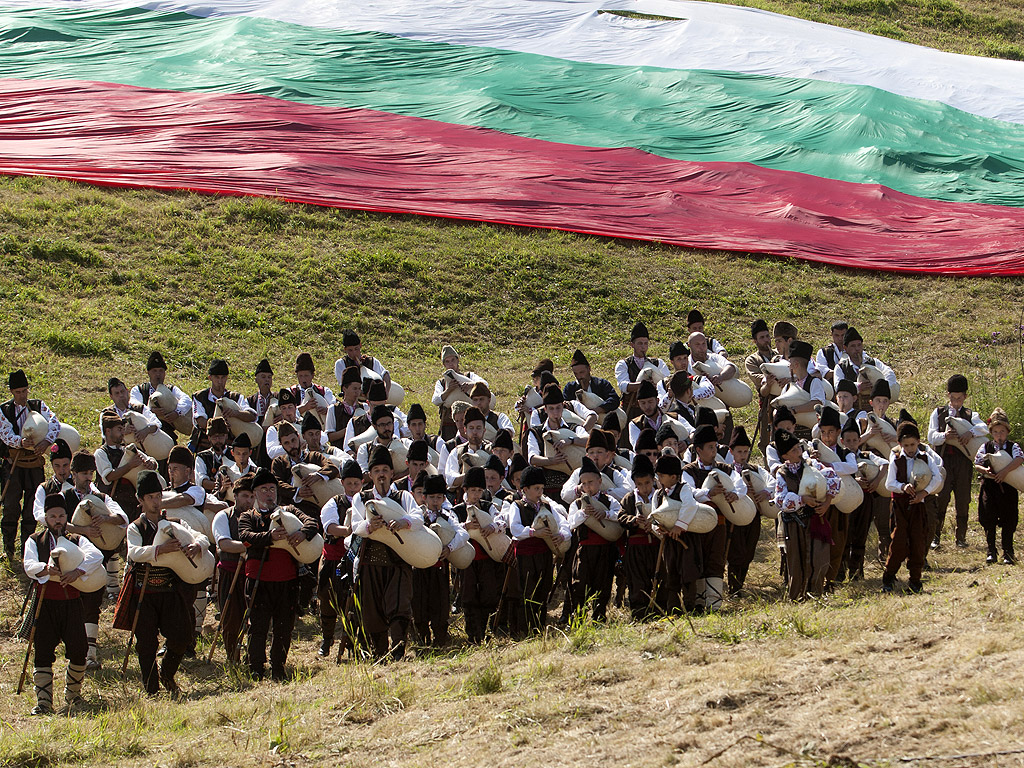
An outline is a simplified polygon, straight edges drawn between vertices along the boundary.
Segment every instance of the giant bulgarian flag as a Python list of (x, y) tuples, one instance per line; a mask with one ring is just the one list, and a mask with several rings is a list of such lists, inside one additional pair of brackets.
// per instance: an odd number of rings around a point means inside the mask
[(270, 196), (313, 204), (550, 228), (690, 246), (785, 255), (851, 267), (965, 274), (1024, 274), (1024, 63), (960, 56), (747, 8), (671, 0), (230, 0), (133, 3), (119, 0), (0, 0), (0, 173), (50, 176), (99, 184)]

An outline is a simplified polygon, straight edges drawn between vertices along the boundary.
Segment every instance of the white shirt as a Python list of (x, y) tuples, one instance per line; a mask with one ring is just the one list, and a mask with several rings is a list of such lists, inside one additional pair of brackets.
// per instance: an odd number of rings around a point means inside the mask
[[(101, 448), (93, 452), (97, 467), (97, 475), (101, 482), (106, 485), (111, 484), (108, 479), (111, 472), (118, 468), (112, 466), (106, 451)], [(137, 450), (140, 457), (143, 461), (147, 461), (151, 458), (143, 452), (137, 445)], [(109, 446), (114, 447), (124, 448), (123, 444), (122, 446)]]
[[(281, 447), (278, 432), (278, 425), (267, 427), (266, 434), (266, 448), (268, 457), (272, 460), (278, 456), (286, 455), (286, 451)], [(320, 447), (322, 451), (328, 445), (327, 430), (321, 430), (321, 434)], [(302, 436), (301, 423), (297, 421), (294, 425), (299, 436), (300, 444), (304, 446), (305, 442)]]
[[(193, 419), (208, 418), (207, 412), (200, 403), (198, 398), (192, 401), (193, 411)], [(239, 394), (235, 401), (243, 412), (253, 413), (255, 416), (255, 412), (250, 408), (244, 395)], [(207, 401), (211, 407), (210, 413), (213, 413), (213, 407), (220, 398), (211, 391), (207, 393)]]
[(220, 549), (220, 542), (224, 540), (233, 541), (238, 541), (231, 536), (229, 518), (228, 512), (233, 508), (220, 511), (215, 515), (211, 526), (213, 534), (214, 541), (219, 551)]
[[(48, 567), (48, 562), (39, 561), (38, 548), (34, 539), (30, 538), (26, 541), (23, 553), (23, 566), (25, 573), (39, 584), (46, 584), (51, 578), (42, 572)], [(84, 556), (84, 561), (77, 567), (84, 575), (93, 571), (102, 565), (103, 559), (102, 553), (84, 536), (79, 536), (78, 546)], [(51, 550), (56, 544), (56, 538), (49, 532)]]
[[(699, 502), (711, 505), (712, 501), (709, 492), (698, 485), (695, 478), (690, 472), (684, 471), (681, 477), (683, 482), (689, 486), (693, 491), (693, 497)], [(745, 482), (731, 459), (727, 462), (723, 459), (723, 463), (728, 463), (733, 468), (729, 474), (734, 486), (735, 493), (739, 496), (747, 495), (747, 488)], [(698, 459), (697, 462), (699, 468), (709, 470), (713, 468), (706, 465)]]
[[(894, 371), (884, 363), (876, 358), (873, 358), (873, 365), (877, 367), (889, 384), (891, 388), (895, 388), (898, 384)], [(847, 361), (855, 373), (859, 373), (861, 365), (856, 364), (845, 355), (845, 360), (838, 362), (833, 371), (833, 380), (836, 385), (840, 381), (846, 378), (841, 366), (841, 362)], [(870, 357), (865, 351), (862, 355), (862, 360), (866, 360)], [(853, 380), (856, 382), (856, 376)]]
[[(1012, 459), (1024, 458), (1024, 453), (1016, 442), (1014, 442), (1010, 454)], [(984, 463), (984, 458), (989, 455), (986, 451), (984, 446), (982, 446), (977, 453), (975, 458), (974, 463), (980, 465)], [(1007, 451), (1008, 442), (1000, 445), (996, 446), (997, 452), (998, 450)]]
[[(439, 406), (443, 405), (443, 394), (446, 389), (447, 380), (443, 377), (438, 379), (435, 383), (432, 396), (431, 401), (435, 406)], [(458, 373), (474, 382), (481, 382), (488, 384), (482, 377), (472, 372), (466, 372), (458, 371)]]
[[(138, 526), (130, 525), (127, 532), (128, 559), (134, 563), (154, 563), (157, 556), (157, 545), (153, 544), (146, 546), (142, 546), (142, 536)], [(195, 541), (202, 549), (207, 549), (211, 546), (207, 537), (189, 526), (184, 520), (176, 522), (190, 531)], [(140, 525), (151, 525), (147, 517), (143, 516)]]
[[(588, 408), (577, 400), (567, 400), (564, 404), (566, 409), (570, 410), (582, 419), (584, 422), (592, 416), (596, 415), (596, 412)], [(547, 418), (543, 407), (531, 411), (530, 422), (531, 427), (539, 426)], [(501, 428), (513, 430), (511, 421), (505, 416), (508, 426), (502, 426)], [(501, 418), (504, 414), (499, 414), (499, 424), (501, 424)]]
[(348, 410), (348, 406), (343, 401), (335, 400), (335, 407), (329, 409), (328, 414), (325, 420), (324, 429), (324, 433), (332, 433), (338, 431), (336, 414), (338, 406), (345, 409), (354, 419), (359, 412), (366, 413), (365, 408), (358, 404), (352, 407), (351, 411)]
[[(936, 454), (922, 450), (914, 457), (923, 459), (928, 463), (931, 474), (931, 478), (925, 490), (926, 494), (930, 495), (938, 491), (942, 484), (941, 465)], [(890, 454), (885, 486), (888, 491), (899, 494), (903, 494), (903, 486), (896, 480), (897, 468), (895, 459), (902, 455), (902, 447), (896, 446)]]
[(446, 501), (440, 512), (435, 513), (430, 510), (424, 505), (418, 508), (418, 512), (422, 517), (424, 521), (424, 525), (428, 527), (440, 517), (444, 517), (452, 526), (455, 531), (455, 536), (448, 545), (449, 551), (454, 551), (469, 541), (469, 533), (455, 515), (448, 513), (452, 506)]
[[(141, 414), (146, 421), (148, 426), (160, 428), (161, 424), (159, 420), (151, 411), (148, 405), (142, 405)], [(129, 411), (135, 411), (131, 407), (123, 409), (118, 408), (117, 405), (112, 402), (106, 409), (114, 412), (119, 417), (123, 419)], [(100, 434), (103, 435), (102, 424), (102, 411), (99, 419), (100, 429)], [(129, 406), (133, 405), (129, 400)]]
[[(543, 446), (539, 444), (536, 434), (530, 430), (528, 440), (528, 447), (527, 456), (528, 460), (534, 456), (544, 457), (544, 453)], [(567, 429), (572, 431), (576, 437), (586, 439), (588, 435), (582, 426), (575, 427), (571, 427), (563, 422), (558, 429)], [(549, 431), (549, 422), (545, 419), (543, 432)], [(449, 466), (451, 463), (451, 457), (449, 457)]]
[[(715, 395), (715, 389), (713, 384), (702, 375), (692, 380), (692, 388), (693, 406), (694, 408), (698, 405), (700, 400), (704, 400)], [(659, 407), (665, 410), (670, 405), (674, 398), (668, 387), (669, 379), (662, 379), (657, 385)]]
[[(46, 493), (43, 482), (37, 486), (33, 503), (33, 516), (37, 523), (42, 524), (45, 528), (45, 509), (44, 509)], [(60, 492), (62, 494), (74, 486), (68, 481), (63, 481)]]
[[(101, 492), (94, 484), (90, 484), (89, 494), (96, 496), (102, 500), (109, 510), (110, 514), (121, 518), (123, 525), (120, 527), (128, 527), (129, 521), (127, 515), (116, 501), (107, 495)], [(68, 511), (68, 521), (73, 516), (74, 509)], [(79, 503), (84, 495), (76, 491)]]
[[(15, 434), (13, 426), (1, 412), (0, 415), (0, 437), (6, 445), (12, 448), (22, 448), (22, 438), (19, 434)], [(59, 435), (60, 424), (57, 418), (44, 402), (40, 400), (40, 415), (48, 421), (48, 428), (45, 440), (53, 443)], [(19, 431), (23, 426), (30, 410), (27, 405), (23, 406), (14, 405), (15, 418), (19, 423)]]
[[(630, 378), (627, 363), (628, 357), (617, 362), (615, 368), (615, 378), (621, 394), (625, 395), (629, 384), (634, 383)], [(666, 378), (672, 375), (664, 360), (659, 359), (657, 368)], [(641, 371), (650, 358), (646, 358), (641, 360), (634, 356), (633, 361)]]
[[(366, 516), (366, 511), (361, 495), (357, 494), (352, 500), (352, 531), (353, 535), (365, 538), (369, 536), (369, 521)], [(411, 493), (403, 492), (401, 504), (406, 513), (401, 519), (409, 522), (411, 529), (420, 529), (424, 527), (423, 518), (416, 513), (418, 507)], [(358, 574), (359, 570), (360, 557), (357, 555), (354, 560), (353, 573)], [(374, 486), (372, 490), (373, 498), (379, 500), (385, 498), (380, 495)]]
[[(568, 525), (571, 530), (575, 530), (584, 524), (587, 516), (582, 507), (582, 499), (574, 501), (570, 505), (567, 513), (568, 519)], [(609, 497), (610, 504), (607, 513), (607, 519), (616, 521), (621, 508), (619, 501)]]
[[(373, 449), (380, 444), (379, 437), (370, 442), (360, 445), (357, 451), (356, 460), (363, 472), (366, 473), (369, 471), (369, 462)], [(394, 437), (387, 445), (390, 451), (395, 440), (396, 440), (407, 449), (411, 443), (408, 439)]]
[(825, 350), (831, 347), (834, 354), (834, 360), (839, 361), (842, 356), (843, 352), (833, 343), (827, 346), (829, 347), (820, 348), (817, 352), (814, 359), (811, 361), (814, 365), (816, 371), (823, 371), (827, 373), (833, 369), (828, 365), (828, 361), (825, 354)]
[[(307, 392), (315, 390), (312, 383), (309, 387), (303, 388), (296, 383), (295, 387), (299, 392), (298, 402), (297, 406), (302, 404)], [(335, 403), (336, 399), (334, 393), (328, 387), (323, 387), (324, 391), (322, 396), (323, 396), (329, 407)]]
[[(172, 394), (177, 400), (177, 406), (174, 412), (180, 415), (192, 412), (193, 408), (192, 398), (176, 386), (165, 384)], [(135, 405), (144, 406), (142, 394), (140, 386), (134, 386), (129, 394), (129, 403)], [(151, 396), (153, 390), (151, 386)]]
[[(944, 445), (946, 440), (945, 430), (939, 432), (939, 411), (936, 409), (932, 411), (929, 421), (928, 432), (928, 443), (935, 448)], [(983, 436), (988, 434), (988, 427), (976, 412), (972, 412), (971, 420), (972, 427), (970, 431), (972, 436)], [(952, 413), (952, 408), (950, 413), (951, 417), (959, 417), (959, 413)]]
[[(532, 528), (523, 525), (521, 521), (520, 508), (530, 506), (523, 498), (509, 504), (506, 511), (510, 535), (516, 540), (525, 540), (531, 538)], [(540, 502), (548, 503), (555, 515), (558, 525), (558, 532), (564, 538), (569, 538), (571, 533), (565, 508), (544, 494)]]
[(659, 409), (656, 419), (652, 425), (650, 417), (644, 416), (643, 427), (639, 427), (631, 420), (629, 424), (629, 442), (631, 446), (635, 445), (643, 429), (650, 428), (656, 431), (661, 427), (664, 422), (664, 416)]
[[(342, 384), (345, 370), (347, 366), (346, 362), (349, 358), (346, 356), (337, 360), (334, 366), (334, 372), (339, 385), (339, 391), (342, 391), (344, 388)], [(387, 369), (383, 367), (379, 359), (374, 357), (370, 369), (382, 379), (387, 375), (389, 375)]]
[[(320, 518), (325, 535), (329, 525), (343, 525), (340, 516), (340, 512), (337, 502), (337, 497), (332, 497), (321, 509)], [(345, 496), (352, 504), (354, 497)]]

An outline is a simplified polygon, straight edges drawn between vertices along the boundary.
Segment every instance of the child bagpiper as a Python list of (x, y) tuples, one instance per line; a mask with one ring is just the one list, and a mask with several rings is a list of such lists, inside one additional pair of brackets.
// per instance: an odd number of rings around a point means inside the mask
[[(909, 573), (908, 589), (917, 594), (922, 590), (921, 576), (928, 548), (928, 516), (924, 501), (927, 496), (936, 492), (942, 485), (941, 465), (934, 454), (923, 450), (920, 445), (920, 433), (917, 425), (911, 422), (903, 422), (897, 427), (898, 446), (891, 451), (885, 488), (892, 492), (890, 519), (891, 540), (883, 577), (882, 592), (893, 592), (897, 572), (905, 560)], [(914, 466), (918, 460), (926, 463), (931, 476), (924, 488), (917, 488)]]
[[(25, 572), (36, 584), (42, 604), (35, 615), (34, 656), (33, 675), (37, 704), (31, 711), (32, 716), (53, 713), (53, 667), (56, 646), (63, 641), (68, 664), (66, 673), (65, 698), (69, 712), (82, 704), (81, 689), (86, 669), (87, 642), (84, 609), (79, 591), (70, 584), (102, 565), (103, 556), (87, 538), (66, 531), (67, 515), (64, 496), (51, 494), (44, 499), (44, 530), (30, 537), (24, 547), (23, 564)], [(75, 571), (63, 572), (52, 562), (49, 554), (62, 536), (81, 549), (84, 559)]]
[[(979, 521), (985, 530), (988, 550), (986, 562), (991, 564), (997, 561), (996, 536), (997, 528), (1002, 527), (1003, 564), (1015, 564), (1013, 538), (1018, 522), (1018, 490), (1005, 481), (1008, 474), (1024, 464), (1024, 452), (1017, 442), (1009, 440), (1010, 424), (1007, 414), (1002, 408), (995, 408), (988, 421), (991, 438), (979, 449), (974, 462), (982, 479), (980, 488), (978, 510)], [(989, 455), (1003, 451), (1013, 460), (996, 473), (989, 465)]]

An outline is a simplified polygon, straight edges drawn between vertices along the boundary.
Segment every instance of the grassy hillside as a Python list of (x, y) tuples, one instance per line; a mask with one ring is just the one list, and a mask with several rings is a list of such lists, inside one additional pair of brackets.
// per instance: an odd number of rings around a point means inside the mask
[[(41, 395), (94, 446), (108, 376), (140, 382), (149, 349), (162, 348), (172, 366), (169, 379), (190, 391), (202, 389), (209, 358), (223, 356), (233, 365), (232, 387), (250, 391), (255, 362), (268, 355), (281, 385), (290, 383), (295, 354), (309, 350), (329, 385), (343, 327), (357, 327), (368, 352), (382, 358), (415, 403), (428, 401), (442, 343), (455, 343), (467, 365), (491, 380), (506, 411), (537, 358), (551, 356), (564, 380), (573, 348), (584, 347), (599, 375), (610, 376), (636, 318), (648, 322), (656, 356), (683, 333), (687, 310), (699, 306), (736, 359), (750, 350), (748, 323), (757, 317), (794, 320), (807, 339), (822, 342), (832, 319), (847, 318), (864, 333), (867, 348), (897, 369), (907, 406), (921, 418), (935, 404), (950, 371), (968, 372), (977, 409), (1008, 405), (1021, 437), (1024, 403), (1019, 342), (1024, 280), (909, 277), (840, 270), (800, 262), (501, 227), (320, 209), (262, 200), (100, 189), (41, 179), (0, 179), (0, 372), (24, 366)], [(126, 633), (109, 631), (109, 608), (101, 632), (103, 670), (86, 678), (87, 714), (75, 718), (29, 719), (30, 695), (13, 695), (25, 647), (11, 639), (25, 585), (16, 575), (0, 573), (0, 766), (111, 765), (160, 766), (451, 765), (713, 765), (1023, 765), (1024, 628), (1019, 568), (984, 567), (981, 532), (972, 520), (969, 550), (933, 553), (924, 596), (878, 596), (881, 568), (871, 560), (866, 581), (800, 606), (781, 603), (776, 555), (766, 524), (746, 599), (730, 601), (722, 615), (635, 626), (617, 610), (604, 628), (583, 621), (531, 641), (430, 654), (384, 668), (317, 660), (315, 620), (302, 619), (290, 659), (296, 678), (285, 686), (225, 675), (220, 666), (189, 662), (179, 677), (187, 697), (180, 703), (139, 698), (134, 661), (127, 686), (118, 674)], [(828, 0), (824, 2), (759, 2), (752, 5), (965, 53), (1024, 58), (1024, 30), (1017, 5), (1000, 0)]]

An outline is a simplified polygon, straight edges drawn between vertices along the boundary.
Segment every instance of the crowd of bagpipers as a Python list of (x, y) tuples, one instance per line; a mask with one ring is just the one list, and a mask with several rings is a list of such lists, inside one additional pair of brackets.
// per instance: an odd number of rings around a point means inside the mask
[[(861, 335), (842, 321), (831, 326), (831, 342), (816, 351), (788, 321), (752, 323), (753, 353), (737, 366), (693, 310), (686, 340), (670, 344), (666, 360), (649, 356), (649, 332), (641, 321), (631, 330), (630, 354), (615, 365), (614, 382), (593, 376), (585, 353), (574, 351), (564, 387), (551, 360), (540, 360), (513, 409), (519, 424), (498, 411), (486, 379), (462, 367), (457, 350), (446, 344), (432, 399), (439, 434), (429, 434), (427, 413), (419, 403), (400, 409), (401, 388), (352, 330), (343, 333), (344, 356), (335, 363), (338, 395), (318, 381), (310, 354), (298, 355), (293, 385), (275, 389), (268, 359), (256, 366), (254, 395), (228, 390), (228, 364), (216, 359), (209, 368), (210, 387), (190, 396), (166, 381), (167, 366), (160, 352), (149, 355), (146, 381), (132, 387), (115, 378), (108, 382), (111, 405), (100, 414), (101, 448), (73, 453), (58, 418), (41, 400), (31, 399), (24, 371), (9, 375), (12, 399), (0, 405), (0, 436), (5, 447), (2, 530), (5, 556), (13, 564), (20, 525), (22, 567), (32, 582), (20, 632), (34, 644), (35, 714), (53, 712), (53, 665), (58, 644), (66, 646), (66, 707), (77, 708), (86, 671), (100, 666), (96, 645), (103, 597), (116, 601), (113, 627), (131, 631), (145, 692), (178, 694), (175, 671), (194, 652), (211, 597), (221, 613), (218, 631), (230, 663), (244, 659), (254, 679), (265, 676), (271, 627), (270, 675), (282, 680), (296, 618), (306, 612), (318, 614), (322, 636), (318, 654), (386, 659), (402, 658), (410, 635), (421, 645), (445, 645), (452, 611), (462, 610), (470, 644), (497, 633), (520, 638), (545, 626), (550, 596), (562, 595), (562, 621), (586, 611), (602, 621), (613, 598), (639, 620), (684, 612), (718, 610), (724, 595), (741, 593), (766, 518), (772, 519), (788, 598), (827, 594), (841, 581), (863, 579), (868, 528), (876, 527), (883, 591), (892, 592), (902, 563), (909, 568), (908, 592), (920, 592), (928, 548), (939, 549), (947, 504), (955, 499), (955, 545), (965, 547), (973, 472), (981, 474), (979, 520), (986, 533), (989, 563), (997, 561), (997, 528), (1002, 527), (1002, 562), (1013, 564), (1021, 451), (1000, 408), (985, 421), (965, 406), (968, 383), (963, 375), (949, 377), (946, 398), (922, 429), (906, 410), (890, 415), (899, 385), (891, 368), (865, 352)], [(734, 426), (730, 409), (752, 399), (759, 405), (756, 424)]]

